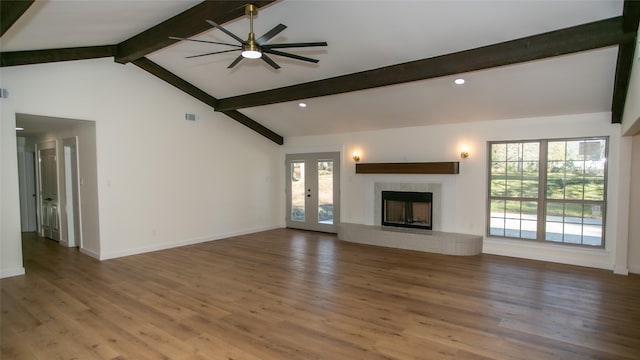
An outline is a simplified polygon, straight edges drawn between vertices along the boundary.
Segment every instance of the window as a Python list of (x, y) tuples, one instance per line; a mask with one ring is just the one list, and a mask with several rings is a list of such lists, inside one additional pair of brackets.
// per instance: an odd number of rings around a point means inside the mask
[(512, 142), (489, 142), (489, 209), (488, 232), (490, 236), (515, 238), (598, 247), (604, 247), (604, 236), (607, 138), (588, 138), (584, 139), (550, 140)]

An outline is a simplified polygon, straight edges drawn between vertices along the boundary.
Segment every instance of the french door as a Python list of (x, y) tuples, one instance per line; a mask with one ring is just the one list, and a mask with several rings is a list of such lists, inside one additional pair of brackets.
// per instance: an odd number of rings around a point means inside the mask
[(340, 153), (336, 152), (326, 153), (286, 154), (286, 177), (287, 181), (286, 192), (287, 199), (286, 222), (287, 227), (292, 228), (333, 233), (337, 233), (337, 227), (340, 217), (340, 208), (339, 204), (340, 194), (339, 180), (340, 158)]

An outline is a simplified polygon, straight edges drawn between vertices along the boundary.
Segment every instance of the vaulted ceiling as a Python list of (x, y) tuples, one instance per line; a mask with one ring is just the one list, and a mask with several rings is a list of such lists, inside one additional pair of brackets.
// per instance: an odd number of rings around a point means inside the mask
[[(640, 15), (640, 2), (615, 0), (609, 1), (348, 1), (254, 1), (260, 9), (253, 26), (257, 37), (281, 23), (288, 27), (268, 43), (327, 41), (328, 47), (285, 50), (320, 61), (316, 64), (272, 55), (281, 68), (276, 70), (261, 60), (244, 60), (232, 69), (226, 68), (238, 55), (238, 51), (194, 58), (188, 56), (229, 49), (225, 45), (171, 40), (171, 36), (218, 42), (234, 42), (231, 38), (205, 21), (211, 19), (245, 39), (250, 25), (244, 13), (244, 1), (75, 1), (67, 0), (29, 1), (2, 1), (0, 57), (3, 66), (28, 66), (36, 63), (110, 57), (123, 64), (131, 63), (177, 87), (280, 145), (284, 137), (475, 121), (612, 111), (612, 122), (621, 122)], [(465, 78), (465, 85), (454, 85), (455, 78)], [(304, 100), (306, 109), (297, 105)]]

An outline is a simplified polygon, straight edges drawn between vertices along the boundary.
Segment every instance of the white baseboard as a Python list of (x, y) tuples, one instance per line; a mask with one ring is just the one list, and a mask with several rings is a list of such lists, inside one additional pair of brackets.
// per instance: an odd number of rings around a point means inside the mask
[(627, 267), (615, 266), (613, 270), (614, 274), (621, 275), (625, 275), (625, 276), (629, 274), (629, 271)]
[(23, 275), (25, 274), (25, 270), (24, 266), (19, 268), (7, 269), (2, 269), (0, 272), (0, 278), (6, 278)]
[[(219, 240), (231, 237), (255, 233), (258, 232), (281, 228), (280, 224), (271, 226), (262, 227), (221, 234), (217, 234), (201, 238), (189, 239), (166, 243), (157, 244), (119, 251), (100, 253), (97, 259), (101, 260), (105, 260), (128, 256), (162, 250), (212, 241)], [(94, 257), (96, 257), (88, 253), (87, 255)]]
[(80, 248), (79, 251), (84, 254), (89, 256), (98, 260), (100, 260), (100, 254), (96, 252), (82, 248)]

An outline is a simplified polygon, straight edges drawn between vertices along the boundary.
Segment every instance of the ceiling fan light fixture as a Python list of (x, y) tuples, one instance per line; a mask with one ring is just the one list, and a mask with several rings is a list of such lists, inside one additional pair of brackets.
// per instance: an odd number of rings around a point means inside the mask
[(252, 59), (256, 59), (261, 58), (262, 54), (262, 53), (257, 45), (249, 43), (250, 44), (243, 45), (242, 51), (241, 55), (245, 58)]
[(249, 34), (248, 39), (246, 43), (242, 45), (242, 51), (241, 55), (245, 58), (252, 59), (256, 59), (261, 58), (262, 54), (260, 47), (257, 44), (255, 40), (255, 35), (253, 32), (253, 26), (251, 20), (251, 30)]

